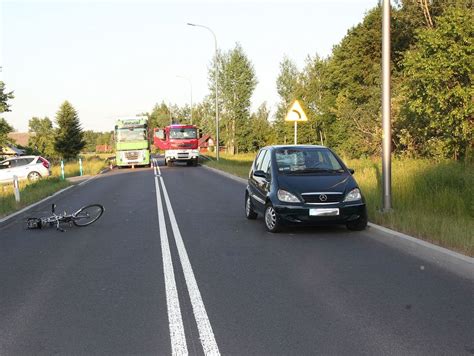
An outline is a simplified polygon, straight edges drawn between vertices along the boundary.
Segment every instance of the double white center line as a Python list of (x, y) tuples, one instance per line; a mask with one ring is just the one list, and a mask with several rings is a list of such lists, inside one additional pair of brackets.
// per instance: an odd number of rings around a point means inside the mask
[(179, 257), (186, 283), (194, 315), (197, 325), (203, 350), (206, 355), (220, 355), (219, 350), (214, 335), (193, 271), (176, 219), (160, 170), (156, 160), (154, 160), (155, 183), (162, 253), (167, 305), (172, 351), (173, 355), (184, 355), (188, 354), (187, 346), (176, 284), (164, 214), (160, 191), (160, 183), (162, 188), (165, 202), (177, 248)]

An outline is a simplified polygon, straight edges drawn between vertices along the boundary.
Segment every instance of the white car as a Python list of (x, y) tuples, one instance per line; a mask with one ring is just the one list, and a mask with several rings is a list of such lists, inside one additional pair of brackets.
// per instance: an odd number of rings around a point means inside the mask
[(0, 183), (8, 183), (13, 181), (13, 176), (16, 175), (20, 179), (27, 179), (31, 181), (35, 181), (51, 174), (51, 165), (46, 159), (40, 156), (20, 156), (16, 157), (10, 158), (0, 162)]

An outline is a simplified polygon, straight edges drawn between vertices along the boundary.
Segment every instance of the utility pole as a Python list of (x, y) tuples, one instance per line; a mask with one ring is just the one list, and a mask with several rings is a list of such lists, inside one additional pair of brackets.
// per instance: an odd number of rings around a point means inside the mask
[(392, 209), (391, 194), (391, 123), (390, 82), (390, 0), (383, 0), (382, 39), (382, 121), (383, 134), (382, 151), (382, 169), (383, 191), (383, 212), (388, 212)]

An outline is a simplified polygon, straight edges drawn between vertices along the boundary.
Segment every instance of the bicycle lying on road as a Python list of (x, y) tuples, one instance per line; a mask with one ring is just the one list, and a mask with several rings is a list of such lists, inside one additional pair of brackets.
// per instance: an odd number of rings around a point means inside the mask
[(80, 227), (87, 226), (98, 220), (102, 215), (104, 211), (104, 207), (99, 204), (93, 204), (82, 207), (73, 214), (67, 214), (66, 211), (60, 215), (55, 214), (56, 204), (52, 204), (52, 216), (39, 218), (33, 217), (27, 219), (27, 229), (40, 229), (47, 226), (52, 226), (56, 225), (57, 230), (64, 232), (65, 230), (60, 227), (60, 223), (69, 223), (70, 226), (74, 225)]

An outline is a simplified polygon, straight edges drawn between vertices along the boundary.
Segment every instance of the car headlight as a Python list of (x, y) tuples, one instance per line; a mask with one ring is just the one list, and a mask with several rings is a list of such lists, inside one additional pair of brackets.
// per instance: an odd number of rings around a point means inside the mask
[(361, 193), (359, 189), (358, 188), (354, 188), (347, 194), (344, 200), (344, 202), (349, 202), (359, 200), (361, 200)]
[(277, 193), (277, 196), (280, 201), (284, 202), (295, 203), (299, 203), (300, 201), (300, 199), (293, 194), (281, 189), (279, 189)]

